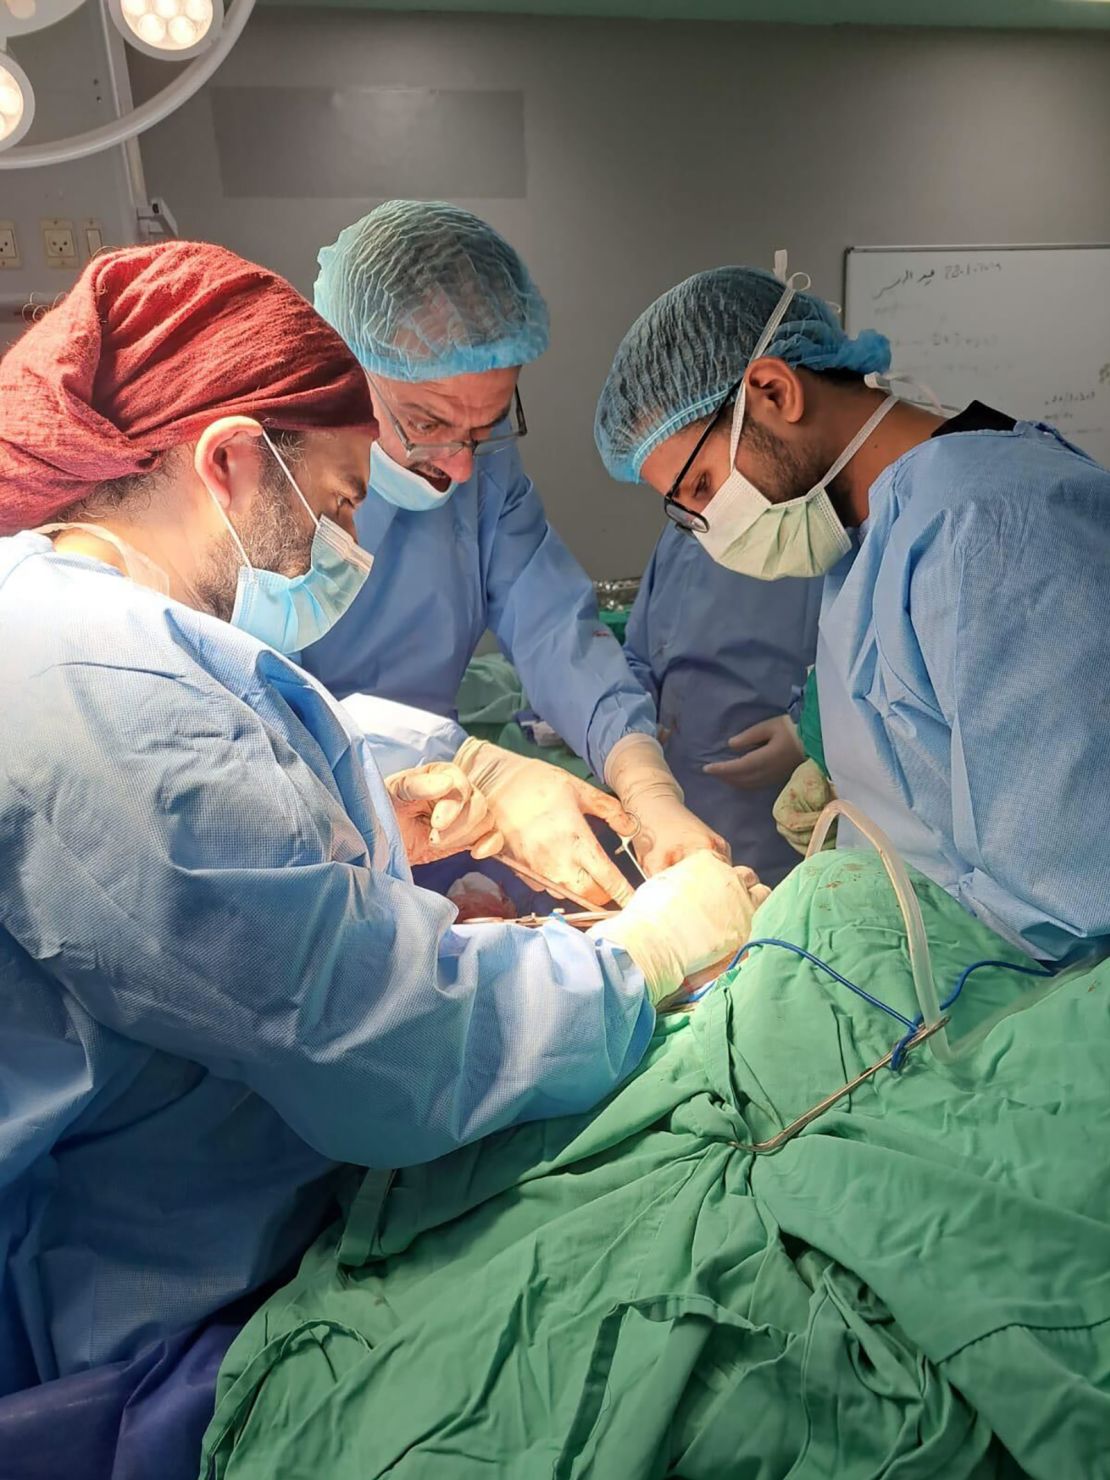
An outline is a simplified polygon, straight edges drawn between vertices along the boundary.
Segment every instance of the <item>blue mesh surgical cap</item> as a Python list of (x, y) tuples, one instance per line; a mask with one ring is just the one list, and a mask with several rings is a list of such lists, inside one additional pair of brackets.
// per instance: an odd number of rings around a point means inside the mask
[(442, 202), (392, 201), (379, 206), (340, 234), (335, 244), (321, 249), (314, 296), (316, 309), (345, 340), (366, 371), (401, 380), (418, 382), (523, 365), (541, 356), (549, 345), (549, 310), (519, 255), (493, 228), (469, 212)]
[[(595, 421), (595, 443), (610, 475), (622, 481), (638, 482), (645, 459), (658, 446), (685, 427), (713, 413), (744, 374), (748, 360), (783, 293), (785, 284), (770, 273), (742, 267), (723, 267), (692, 276), (660, 297), (637, 319), (620, 344), (599, 400)], [(798, 293), (792, 300), (765, 353), (814, 371), (846, 370), (864, 374), (886, 371), (890, 363), (890, 345), (884, 336), (868, 329), (853, 340), (845, 333), (830, 305), (808, 293)]]

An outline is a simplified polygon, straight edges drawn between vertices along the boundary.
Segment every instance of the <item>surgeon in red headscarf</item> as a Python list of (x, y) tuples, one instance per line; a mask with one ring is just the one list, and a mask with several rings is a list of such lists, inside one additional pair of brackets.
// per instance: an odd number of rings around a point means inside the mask
[[(499, 786), (486, 795), (452, 764), (409, 775), (392, 803), (367, 743), (318, 684), (286, 657), (339, 617), (366, 578), (369, 562), (353, 540), (352, 510), (365, 491), (373, 426), (364, 377), (340, 341), (286, 282), (216, 247), (174, 243), (108, 254), (90, 264), (72, 293), (0, 361), (0, 894), (0, 1396), (94, 1370), (122, 1370), (288, 1268), (328, 1216), (338, 1162), (383, 1167), (421, 1162), (511, 1122), (587, 1109), (636, 1065), (651, 1035), (656, 1000), (742, 942), (753, 898), (735, 872), (707, 853), (651, 880), (652, 893), (585, 937), (563, 925), (456, 927), (450, 903), (413, 885), (401, 832), (413, 857), (498, 844)], [(446, 772), (450, 808), (431, 810)]]

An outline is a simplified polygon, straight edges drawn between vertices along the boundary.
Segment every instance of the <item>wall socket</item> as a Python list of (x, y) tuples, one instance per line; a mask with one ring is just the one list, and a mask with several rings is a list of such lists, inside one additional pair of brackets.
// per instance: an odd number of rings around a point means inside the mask
[(89, 260), (105, 250), (105, 245), (103, 237), (103, 230), (100, 222), (94, 219), (87, 219), (82, 222), (82, 230)]
[(14, 222), (0, 220), (0, 270), (9, 269), (18, 269), (21, 265), (21, 257)]
[(41, 222), (45, 257), (48, 266), (59, 268), (76, 268), (78, 264), (77, 238), (71, 221), (56, 219), (46, 219)]

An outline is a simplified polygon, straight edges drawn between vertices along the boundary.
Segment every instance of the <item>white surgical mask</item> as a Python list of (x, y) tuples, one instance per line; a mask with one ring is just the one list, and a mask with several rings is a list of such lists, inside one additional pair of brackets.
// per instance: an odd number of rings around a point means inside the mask
[[(834, 509), (826, 488), (848, 463), (898, 400), (890, 394), (846, 447), (821, 480), (802, 496), (774, 504), (735, 466), (746, 406), (746, 383), (741, 385), (732, 419), (729, 450), (731, 472), (702, 511), (708, 530), (695, 532), (697, 539), (720, 566), (764, 580), (824, 575), (851, 549), (849, 537)], [(765, 354), (797, 290), (792, 284), (787, 286), (750, 356), (749, 364)]]
[[(774, 504), (735, 467), (702, 512), (709, 528), (696, 536), (719, 565), (763, 580), (824, 575), (851, 549), (850, 539), (829, 498), (827, 486), (847, 464), (898, 400), (892, 394), (879, 406), (817, 484), (801, 496)], [(730, 456), (734, 463), (744, 411), (746, 387), (740, 388), (730, 441)]]
[(404, 510), (420, 512), (438, 507), (447, 502), (460, 485), (453, 480), (445, 490), (438, 490), (419, 473), (397, 462), (384, 450), (378, 441), (371, 447), (370, 474), (370, 486), (372, 491), (389, 503)]

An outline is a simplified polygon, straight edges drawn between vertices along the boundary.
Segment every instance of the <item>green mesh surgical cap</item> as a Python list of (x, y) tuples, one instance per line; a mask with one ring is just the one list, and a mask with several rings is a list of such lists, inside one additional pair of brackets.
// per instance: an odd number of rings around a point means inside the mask
[(523, 365), (541, 356), (549, 344), (548, 308), (517, 252), (487, 223), (467, 211), (443, 202), (392, 201), (378, 207), (341, 233), (334, 244), (320, 250), (314, 307), (345, 340), (366, 371), (401, 380), (418, 382)]
[[(678, 431), (712, 413), (744, 374), (749, 358), (783, 294), (785, 284), (770, 273), (743, 267), (722, 267), (692, 276), (657, 299), (635, 322), (619, 346), (599, 400), (595, 420), (596, 446), (611, 476), (622, 481), (637, 482), (647, 455)], [(800, 291), (792, 300), (765, 353), (814, 371), (847, 370), (863, 374), (886, 371), (890, 363), (890, 346), (884, 335), (868, 330), (853, 339), (844, 332), (832, 307), (816, 296)]]

